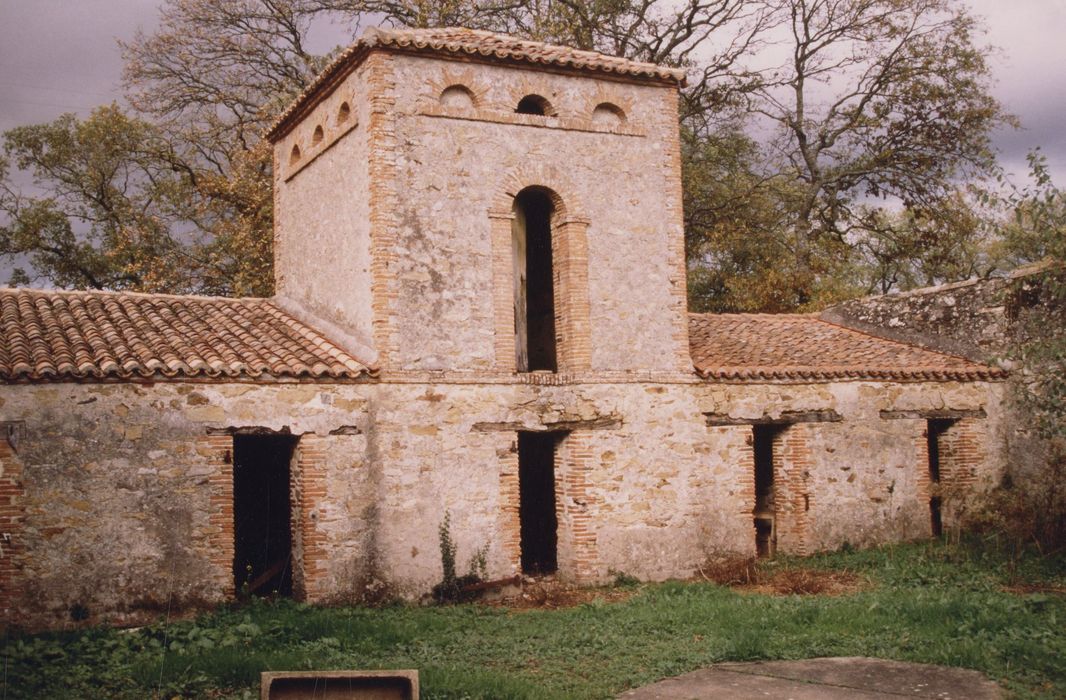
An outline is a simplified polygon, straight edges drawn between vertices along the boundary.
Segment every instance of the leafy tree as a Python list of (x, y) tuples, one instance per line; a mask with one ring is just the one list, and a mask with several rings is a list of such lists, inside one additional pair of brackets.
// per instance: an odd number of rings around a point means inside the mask
[(1024, 368), (1023, 401), (1035, 418), (1034, 426), (1042, 437), (1053, 441), (1066, 461), (1066, 323), (1062, 323), (1066, 315), (1066, 193), (1052, 183), (1044, 158), (1037, 153), (1030, 156), (1033, 184), (1019, 192), (1013, 199), (1013, 216), (1005, 225), (1005, 244), (1018, 262), (1043, 261), (1048, 267), (1028, 289), (1018, 290), (1024, 298), (1018, 300), (1025, 310), (1019, 319), (1021, 342), (1016, 356)]
[[(263, 250), (263, 236), (248, 233), (270, 229), (269, 170), (264, 173), (254, 162), (250, 174), (240, 159), (225, 177), (192, 168), (158, 126), (126, 113), (115, 104), (95, 109), (84, 121), (67, 114), (48, 124), (14, 128), (4, 134), (5, 159), (0, 164), (0, 210), (7, 222), (0, 226), (0, 253), (30, 262), (32, 269), (15, 268), (12, 282), (25, 284), (43, 279), (68, 287), (188, 293), (239, 294), (264, 293), (271, 274), (270, 250)], [(14, 188), (8, 175), (11, 164), (31, 174), (43, 196), (27, 196)], [(258, 195), (258, 208), (231, 206), (235, 201), (244, 205)], [(241, 216), (259, 217), (250, 222)]]
[(1039, 263), (1031, 273), (1010, 281), (1006, 307), (1013, 333), (1007, 359), (1014, 365), (1010, 382), (1015, 402), (1011, 418), (1014, 422), (1008, 444), (1010, 463), (1002, 485), (991, 494), (987, 507), (975, 514), (975, 524), (1005, 535), (1015, 561), (1025, 549), (1035, 544), (1046, 556), (1066, 549), (1066, 324), (1062, 323), (1066, 315), (1066, 193), (1052, 183), (1044, 158), (1036, 153), (1030, 155), (1032, 182), (1006, 198), (1011, 214), (1001, 223), (1005, 253), (1012, 264)]
[[(166, 147), (151, 124), (125, 115), (116, 105), (98, 108), (83, 122), (68, 114), (49, 124), (15, 128), (5, 133), (5, 160), (0, 165), (0, 209), (10, 221), (0, 229), (0, 253), (28, 257), (36, 274), (61, 285), (97, 288), (139, 289), (190, 288), (189, 281), (174, 277), (176, 258), (184, 253), (168, 227), (172, 194), (179, 184), (161, 156)], [(12, 189), (7, 177), (10, 162), (32, 174), (37, 185), (48, 193), (46, 197), (27, 197)], [(15, 281), (24, 283), (36, 279), (23, 269), (16, 269)]]
[[(917, 223), (958, 219), (960, 202), (955, 194), (960, 178), (980, 178), (994, 172), (995, 161), (989, 142), (991, 130), (1010, 120), (989, 92), (987, 49), (976, 43), (978, 24), (956, 0), (784, 0), (786, 60), (763, 74), (764, 79), (749, 96), (748, 108), (770, 132), (766, 153), (773, 175), (787, 180), (792, 199), (785, 225), (796, 267), (809, 271), (812, 287), (797, 306), (811, 306), (834, 281), (822, 267), (826, 241), (873, 251), (884, 249), (885, 207), (901, 206), (911, 229)], [(956, 225), (953, 235), (968, 230)]]
[[(8, 245), (0, 254), (28, 254), (37, 274), (60, 284), (238, 294), (271, 293), (271, 162), (262, 131), (329, 60), (306, 49), (309, 31), (316, 22), (335, 21), (354, 27), (362, 20), (419, 27), (463, 24), (687, 69), (691, 80), (682, 98), (687, 237), (694, 302), (702, 308), (785, 310), (815, 306), (870, 288), (931, 276), (960, 274), (966, 266), (956, 259), (926, 265), (926, 256), (968, 250), (967, 245), (933, 245), (945, 220), (957, 221), (951, 241), (970, 241), (954, 188), (959, 178), (986, 174), (992, 166), (987, 133), (1005, 118), (987, 92), (986, 51), (974, 43), (975, 23), (954, 0), (372, 0), (166, 0), (157, 30), (124, 43), (125, 82), (134, 115), (107, 113), (112, 127), (127, 118), (145, 137), (135, 149), (118, 143), (109, 158), (136, 173), (127, 208), (112, 209), (110, 227), (89, 227), (70, 206), (41, 209), (47, 198), (32, 201), (15, 192), (5, 176)], [(775, 69), (757, 69), (759, 62), (787, 40), (789, 60)], [(17, 130), (7, 136), (15, 167), (37, 167), (23, 156)], [(891, 263), (900, 249), (912, 257), (905, 275)], [(901, 203), (908, 213), (893, 219), (884, 203)], [(76, 128), (77, 121), (31, 128)], [(151, 255), (163, 256), (164, 266), (144, 263)], [(46, 176), (39, 181), (46, 190), (58, 185)], [(77, 260), (64, 272), (58, 258)], [(104, 124), (96, 114), (85, 123)]]
[(863, 235), (856, 238), (855, 246), (859, 256), (858, 267), (863, 294), (884, 294), (893, 290), (935, 285), (946, 280), (958, 280), (991, 274), (1001, 262), (994, 253), (990, 244), (989, 222), (980, 204), (965, 191), (958, 190), (937, 201), (931, 207), (907, 208), (897, 211), (876, 207), (861, 213), (864, 223)]

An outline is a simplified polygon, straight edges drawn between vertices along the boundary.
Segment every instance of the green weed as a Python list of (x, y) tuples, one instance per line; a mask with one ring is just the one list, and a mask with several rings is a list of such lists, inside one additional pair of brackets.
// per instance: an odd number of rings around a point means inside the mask
[(1013, 573), (994, 548), (977, 541), (964, 546), (924, 543), (774, 562), (774, 567), (846, 571), (869, 579), (871, 586), (851, 595), (756, 595), (709, 583), (677, 582), (639, 585), (623, 603), (594, 602), (567, 609), (517, 611), (473, 605), (436, 607), (322, 608), (286, 601), (257, 601), (240, 608), (222, 609), (191, 621), (155, 624), (136, 631), (103, 629), (7, 638), (0, 647), (4, 675), (0, 694), (10, 698), (93, 697), (136, 698), (210, 697), (251, 698), (263, 670), (419, 668), (426, 698), (607, 698), (629, 688), (721, 661), (859, 655), (959, 666), (980, 670), (1003, 683), (1015, 696), (1029, 698), (1066, 696), (1066, 597), (1053, 591), (1066, 583), (1062, 561), (1023, 560), (1028, 582), (1052, 591), (1022, 594), (1003, 589)]

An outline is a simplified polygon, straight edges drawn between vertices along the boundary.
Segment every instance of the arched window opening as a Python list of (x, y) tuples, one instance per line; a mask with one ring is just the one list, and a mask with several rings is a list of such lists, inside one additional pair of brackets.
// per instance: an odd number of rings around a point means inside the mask
[(548, 100), (540, 95), (530, 94), (522, 98), (515, 109), (515, 113), (545, 116), (554, 116), (554, 111)]
[(625, 123), (626, 119), (624, 111), (618, 106), (607, 102), (598, 104), (592, 113), (592, 122), (593, 126), (604, 128), (616, 128), (621, 126)]
[(340, 106), (338, 110), (337, 117), (337, 123), (341, 124), (345, 122), (349, 119), (351, 112), (350, 106), (348, 102), (343, 102)]
[(291, 151), (290, 156), (290, 164), (295, 164), (300, 160), (301, 156), (301, 152), (298, 144), (294, 144)]
[(557, 363), (551, 222), (553, 205), (548, 192), (541, 188), (525, 188), (514, 198), (512, 236), (514, 271), (514, 293), (516, 368), (518, 372), (546, 371), (557, 372)]
[(458, 84), (447, 87), (441, 94), (439, 100), (441, 107), (451, 110), (472, 110), (475, 106), (475, 101), (473, 93), (463, 85)]
[(324, 138), (324, 131), (321, 125), (317, 125), (313, 133), (312, 140), (312, 145), (316, 145), (320, 143)]

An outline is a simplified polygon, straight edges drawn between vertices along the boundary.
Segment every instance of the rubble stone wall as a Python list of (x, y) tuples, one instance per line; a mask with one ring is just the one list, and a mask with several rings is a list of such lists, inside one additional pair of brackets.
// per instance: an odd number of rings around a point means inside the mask
[(831, 307), (822, 313), (822, 318), (937, 350), (958, 354), (977, 361), (990, 362), (1004, 359), (1016, 339), (1015, 321), (1028, 308), (1047, 304), (1040, 287), (1048, 266), (1036, 265), (1020, 269), (1005, 277), (970, 280), (903, 292), (846, 301)]
[[(650, 580), (687, 576), (718, 551), (754, 555), (752, 422), (820, 412), (840, 419), (792, 424), (783, 433), (788, 452), (780, 452), (781, 483), (789, 486), (779, 508), (779, 550), (799, 553), (929, 536), (928, 485), (922, 486), (924, 419), (884, 418), (882, 411), (986, 410), (987, 417), (970, 421), (962, 447), (973, 462), (965, 472), (977, 487), (994, 479), (1000, 466), (996, 445), (1000, 383), (897, 384), (858, 382), (811, 384), (586, 383), (563, 386), (456, 383), (279, 384), (67, 384), (7, 386), (1, 399), (0, 419), (18, 427), (18, 439), (0, 451), (3, 545), (0, 556), (0, 596), (6, 621), (38, 626), (69, 624), (75, 606), (97, 621), (133, 621), (167, 608), (178, 610), (217, 603), (232, 597), (232, 431), (268, 430), (300, 435), (292, 473), (296, 594), (317, 603), (424, 594), (442, 576), (437, 529), (448, 512), (461, 566), (484, 548), (491, 578), (519, 572), (517, 431), (550, 430), (560, 433), (555, 466), (560, 576), (581, 583), (605, 582), (619, 571)], [(737, 421), (736, 425), (709, 425), (708, 415)]]

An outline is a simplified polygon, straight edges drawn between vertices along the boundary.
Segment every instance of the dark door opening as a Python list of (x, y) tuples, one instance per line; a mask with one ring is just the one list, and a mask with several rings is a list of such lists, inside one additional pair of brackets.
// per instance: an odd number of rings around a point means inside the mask
[(523, 573), (531, 575), (554, 573), (557, 569), (557, 520), (555, 494), (554, 460), (558, 434), (550, 433), (518, 432), (521, 564)]
[(952, 424), (952, 420), (938, 419), (930, 419), (927, 423), (927, 439), (928, 467), (930, 487), (930, 494), (929, 505), (931, 529), (933, 537), (939, 537), (943, 534), (942, 513), (941, 474), (941, 439), (943, 435)]
[(773, 445), (774, 439), (782, 430), (782, 426), (768, 425), (755, 425), (753, 431), (755, 502), (753, 512), (756, 540), (756, 549), (758, 557), (768, 557), (774, 554), (776, 543), (776, 533), (775, 529), (776, 509), (774, 490), (774, 472)]
[(518, 372), (542, 370), (557, 372), (551, 220), (553, 204), (546, 190), (528, 187), (516, 196), (514, 206), (513, 247), (514, 251), (516, 364)]
[(249, 594), (288, 596), (292, 594), (291, 546), (292, 542), (290, 487), (290, 466), (298, 438), (293, 435), (235, 435), (233, 442), (233, 485), (235, 542), (233, 572), (236, 590)]

